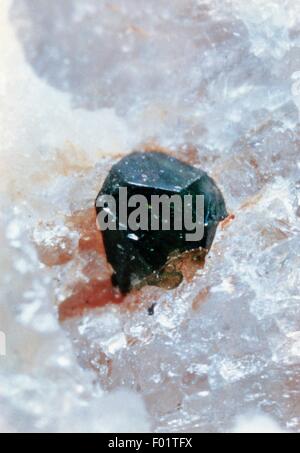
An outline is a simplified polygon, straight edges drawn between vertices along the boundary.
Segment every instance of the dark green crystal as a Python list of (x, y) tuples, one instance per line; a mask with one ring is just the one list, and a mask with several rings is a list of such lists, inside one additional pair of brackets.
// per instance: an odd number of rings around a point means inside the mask
[[(223, 196), (213, 180), (203, 171), (160, 152), (134, 152), (123, 159), (113, 166), (97, 198), (101, 195), (113, 195), (118, 200), (119, 187), (126, 187), (129, 195), (144, 195), (150, 201), (151, 195), (170, 195), (178, 194), (182, 197), (186, 195), (204, 195), (205, 203), (205, 236), (200, 242), (187, 242), (185, 236), (186, 231), (162, 231), (132, 231), (128, 229), (124, 231), (104, 231), (103, 236), (107, 258), (114, 271), (112, 279), (114, 285), (119, 287), (122, 293), (127, 293), (131, 288), (145, 284), (161, 286), (168, 276), (166, 266), (172, 256), (178, 256), (187, 251), (201, 249), (205, 255), (211, 248), (219, 222), (223, 220), (228, 216)], [(182, 280), (182, 275), (177, 271), (172, 275), (173, 283), (170, 287), (178, 286)], [(100, 209), (96, 208), (98, 214)]]

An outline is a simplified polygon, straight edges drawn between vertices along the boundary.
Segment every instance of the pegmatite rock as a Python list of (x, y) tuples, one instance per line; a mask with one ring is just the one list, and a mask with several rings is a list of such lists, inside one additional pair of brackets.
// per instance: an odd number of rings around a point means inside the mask
[[(174, 432), (222, 432), (234, 429), (236, 418), (257, 411), (268, 414), (284, 430), (300, 431), (299, 280), (300, 132), (299, 125), (300, 15), (298, 2), (273, 0), (228, 1), (162, 0), (158, 9), (156, 0), (117, 0), (113, 3), (94, 0), (62, 1), (3, 0), (0, 15), (0, 94), (1, 220), (2, 224), (0, 330), (7, 333), (8, 357), (1, 357), (0, 385), (1, 429), (49, 431), (78, 430), (92, 431), (147, 430)], [(171, 291), (146, 287), (121, 299), (110, 284), (111, 273), (95, 223), (93, 202), (112, 165), (135, 149), (145, 150), (163, 147), (170, 154), (205, 171), (214, 178), (236, 220), (227, 228), (218, 231), (204, 269), (189, 273), (191, 263), (187, 263), (185, 283)], [(120, 387), (126, 388), (126, 404), (119, 406), (125, 397), (117, 393)], [(58, 311), (60, 324), (54, 318)]]

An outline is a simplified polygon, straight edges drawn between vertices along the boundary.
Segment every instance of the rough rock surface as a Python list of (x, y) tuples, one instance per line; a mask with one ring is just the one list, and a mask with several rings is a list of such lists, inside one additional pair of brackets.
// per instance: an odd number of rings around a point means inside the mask
[[(172, 0), (129, 0), (108, 2), (93, 0), (2, 0), (0, 14), (0, 157), (1, 221), (0, 330), (6, 334), (7, 356), (0, 358), (0, 430), (51, 430), (120, 431), (153, 429), (160, 431), (226, 431), (235, 429), (235, 421), (241, 416), (245, 430), (245, 415), (258, 412), (271, 415), (273, 427), (300, 432), (300, 238), (300, 120), (300, 4), (294, 0), (210, 0)], [(112, 292), (103, 246), (95, 232), (93, 205), (99, 185), (116, 159), (134, 149), (148, 149), (159, 146), (186, 161), (207, 170), (220, 187), (236, 220), (219, 232), (204, 269), (175, 291), (146, 288), (121, 300)], [(148, 313), (155, 302), (153, 317)]]

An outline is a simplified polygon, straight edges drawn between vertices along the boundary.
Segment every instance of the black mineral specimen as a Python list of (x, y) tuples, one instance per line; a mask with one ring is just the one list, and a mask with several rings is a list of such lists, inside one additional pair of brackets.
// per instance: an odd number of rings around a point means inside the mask
[(140, 287), (147, 284), (164, 287), (170, 289), (176, 287), (181, 283), (183, 276), (176, 266), (182, 255), (191, 252), (202, 262), (212, 245), (219, 222), (223, 220), (228, 216), (223, 196), (213, 180), (203, 171), (180, 161), (161, 152), (134, 152), (113, 166), (96, 200), (96, 210), (98, 215), (103, 209), (97, 202), (100, 196), (111, 195), (119, 202), (119, 187), (127, 188), (128, 198), (134, 195), (144, 195), (149, 202), (149, 210), (152, 195), (180, 195), (183, 199), (185, 195), (204, 195), (204, 223), (205, 227), (203, 240), (196, 242), (190, 242), (186, 240), (186, 230), (177, 231), (174, 227), (169, 231), (165, 231), (160, 227), (158, 231), (152, 231), (150, 227), (147, 231), (133, 231), (128, 228), (103, 231), (104, 243), (108, 260), (114, 271), (112, 279), (114, 286), (118, 286), (121, 292), (125, 294), (135, 287)]

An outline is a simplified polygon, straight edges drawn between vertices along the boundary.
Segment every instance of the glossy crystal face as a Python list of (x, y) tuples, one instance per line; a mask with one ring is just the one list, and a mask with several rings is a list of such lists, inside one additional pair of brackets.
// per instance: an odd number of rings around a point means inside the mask
[[(183, 277), (177, 265), (180, 261), (180, 257), (184, 252), (193, 251), (195, 257), (197, 249), (202, 256), (201, 265), (212, 245), (218, 223), (228, 217), (223, 196), (212, 179), (203, 171), (165, 154), (160, 152), (136, 152), (127, 156), (112, 167), (100, 193), (97, 198), (96, 203), (103, 196), (112, 196), (119, 208), (132, 197), (143, 197), (147, 203), (146, 210), (140, 213), (138, 229), (132, 230), (127, 221), (132, 214), (133, 209), (126, 210), (127, 218), (120, 223), (120, 209), (114, 213), (116, 220), (116, 229), (109, 229), (103, 231), (104, 243), (108, 260), (114, 269), (113, 282), (124, 294), (134, 287), (146, 284), (152, 284), (165, 287), (174, 288), (180, 284)], [(196, 218), (198, 206), (195, 202), (197, 197), (204, 197), (202, 218), (198, 220), (203, 223), (203, 231), (199, 240), (188, 240), (187, 219), (186, 203), (182, 203), (188, 199), (192, 202), (191, 215)], [(175, 209), (175, 203), (169, 207), (170, 221), (166, 229), (163, 207), (157, 211), (159, 227), (154, 230), (149, 220), (154, 208), (152, 204), (153, 197), (167, 197), (166, 204), (174, 195), (179, 197), (180, 207), (180, 212)], [(181, 227), (176, 228), (176, 213), (180, 215)], [(120, 190), (126, 188), (126, 199), (121, 199)], [(139, 226), (146, 220), (146, 226), (143, 230)], [(97, 214), (101, 213), (102, 208), (96, 207)]]

